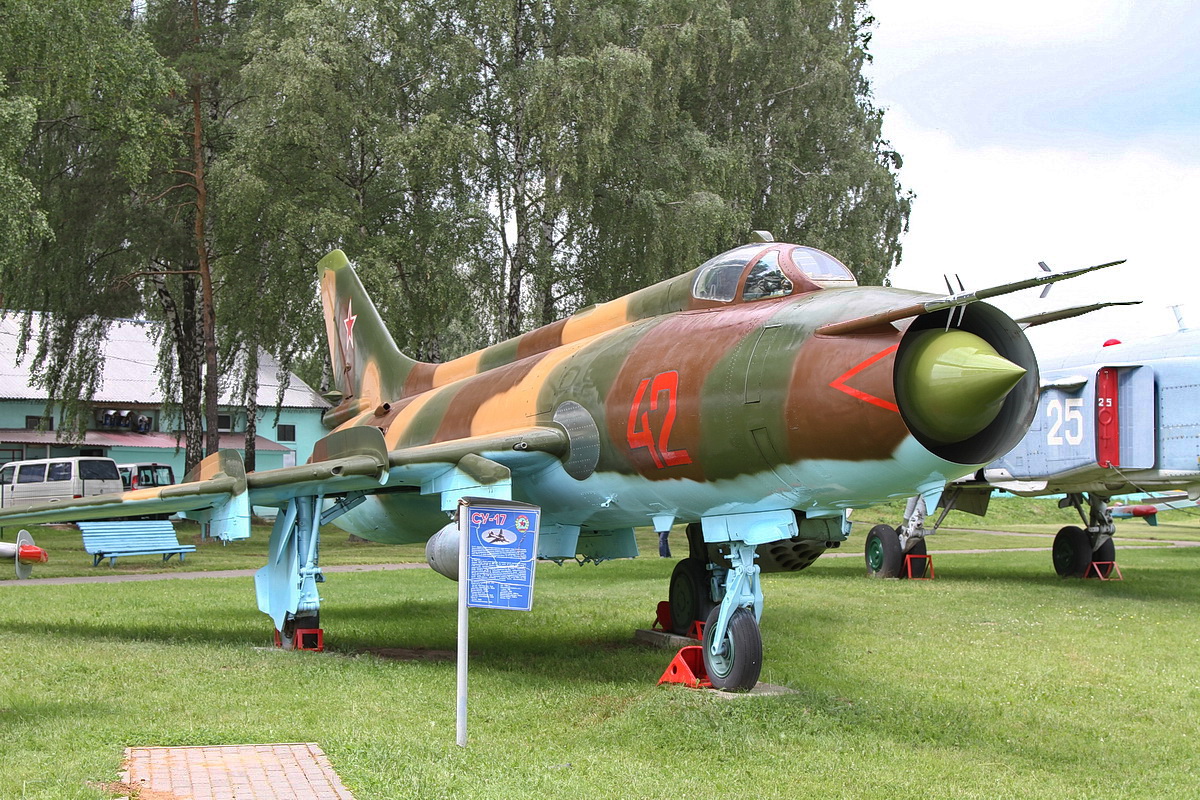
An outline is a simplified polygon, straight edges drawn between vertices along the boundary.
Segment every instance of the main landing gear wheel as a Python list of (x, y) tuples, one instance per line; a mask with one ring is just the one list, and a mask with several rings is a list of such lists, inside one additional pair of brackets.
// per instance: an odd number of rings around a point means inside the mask
[(687, 634), (694, 621), (705, 621), (714, 605), (711, 600), (709, 590), (710, 580), (706, 564), (695, 558), (690, 557), (677, 562), (671, 577), (669, 587), (669, 600), (673, 632), (680, 635)]
[(1087, 572), (1087, 576), (1094, 576), (1098, 573), (1101, 578), (1107, 579), (1113, 571), (1113, 564), (1115, 561), (1115, 544), (1110, 537), (1094, 551), (1091, 558), (1091, 563), (1097, 565), (1094, 569), (1089, 568)]
[(915, 579), (924, 579), (928, 563), (927, 559), (922, 557), (927, 556), (927, 546), (924, 538), (918, 538), (906, 554), (902, 552), (898, 578), (904, 579), (909, 577), (909, 570), (905, 565), (906, 555), (921, 556), (907, 562), (911, 568), (911, 577)]
[(1053, 544), (1052, 555), (1056, 573), (1062, 577), (1084, 577), (1092, 560), (1092, 546), (1087, 532), (1076, 526), (1065, 526), (1057, 533)]
[(762, 640), (758, 624), (752, 611), (744, 607), (736, 609), (731, 616), (725, 637), (715, 656), (711, 652), (714, 634), (721, 607), (716, 605), (710, 612), (706, 621), (703, 640), (703, 658), (708, 677), (714, 688), (736, 692), (749, 691), (757, 684), (762, 664)]
[(865, 558), (868, 575), (879, 578), (894, 578), (899, 577), (904, 560), (897, 529), (881, 524), (872, 528), (867, 537), (865, 548)]
[(299, 642), (295, 631), (300, 630), (316, 629), (320, 627), (319, 620), (319, 613), (296, 616), (288, 616), (283, 625), (283, 630), (278, 631), (281, 650), (294, 650)]

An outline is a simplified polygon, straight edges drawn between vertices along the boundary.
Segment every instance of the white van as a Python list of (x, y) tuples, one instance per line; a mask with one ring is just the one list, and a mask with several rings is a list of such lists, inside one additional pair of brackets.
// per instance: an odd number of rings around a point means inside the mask
[(89, 457), (64, 457), (11, 462), (0, 468), (0, 507), (7, 507), (82, 498), (95, 495), (122, 492), (123, 485), (115, 462), (111, 458)]
[(146, 463), (119, 464), (118, 469), (125, 490), (148, 488), (171, 485), (175, 483), (174, 473), (171, 466), (151, 462)]

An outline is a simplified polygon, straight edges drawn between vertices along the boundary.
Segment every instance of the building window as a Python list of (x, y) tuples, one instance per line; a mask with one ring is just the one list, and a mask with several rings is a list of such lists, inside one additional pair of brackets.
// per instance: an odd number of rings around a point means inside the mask
[(219, 414), (217, 420), (217, 427), (219, 432), (232, 432), (233, 430), (232, 416), (228, 414)]
[(277, 440), (281, 442), (296, 442), (296, 432), (294, 424), (279, 424), (277, 427)]
[[(40, 416), (31, 416), (27, 415), (25, 418), (25, 430), (34, 430), (38, 429), (42, 419)], [(47, 419), (46, 430), (53, 430), (53, 418)]]

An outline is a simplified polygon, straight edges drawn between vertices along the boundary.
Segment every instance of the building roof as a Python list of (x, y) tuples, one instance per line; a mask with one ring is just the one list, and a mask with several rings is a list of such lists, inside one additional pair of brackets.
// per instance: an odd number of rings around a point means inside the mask
[[(104, 344), (105, 367), (99, 388), (91, 400), (97, 405), (160, 405), (165, 400), (159, 387), (158, 358), (160, 323), (132, 320), (115, 321)], [(19, 314), (0, 315), (0, 399), (44, 401), (48, 398), (43, 390), (31, 385), (30, 370), (33, 353), (27, 351), (20, 364), (16, 357), (20, 326)], [(260, 408), (274, 408), (280, 382), (280, 369), (277, 361), (260, 349), (257, 401)], [(329, 404), (310, 387), (293, 374), (280, 405), (287, 408), (328, 408)], [(226, 389), (219, 399), (219, 405), (235, 407), (243, 404)], [(35, 332), (41, 316), (34, 314)]]
[[(181, 450), (185, 445), (182, 436), (178, 440), (174, 433), (142, 433), (88, 430), (80, 442), (72, 442), (73, 446), (106, 448), (117, 447)], [(41, 431), (21, 429), (0, 429), (0, 442), (30, 445), (54, 445), (59, 444), (57, 431)], [(219, 448), (244, 450), (245, 433), (221, 433)], [(260, 436), (256, 436), (255, 447), (257, 451), (287, 451), (292, 449)]]

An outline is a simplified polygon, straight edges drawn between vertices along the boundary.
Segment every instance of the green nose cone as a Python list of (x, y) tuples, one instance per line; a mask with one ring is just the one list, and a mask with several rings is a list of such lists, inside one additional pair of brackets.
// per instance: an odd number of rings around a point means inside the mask
[(909, 344), (897, 369), (897, 394), (911, 429), (936, 442), (947, 444), (962, 441), (982, 431), (996, 418), (1006, 397), (1026, 373), (1025, 369), (1003, 357), (981, 337), (961, 330), (927, 330), (916, 334), (916, 338)]

